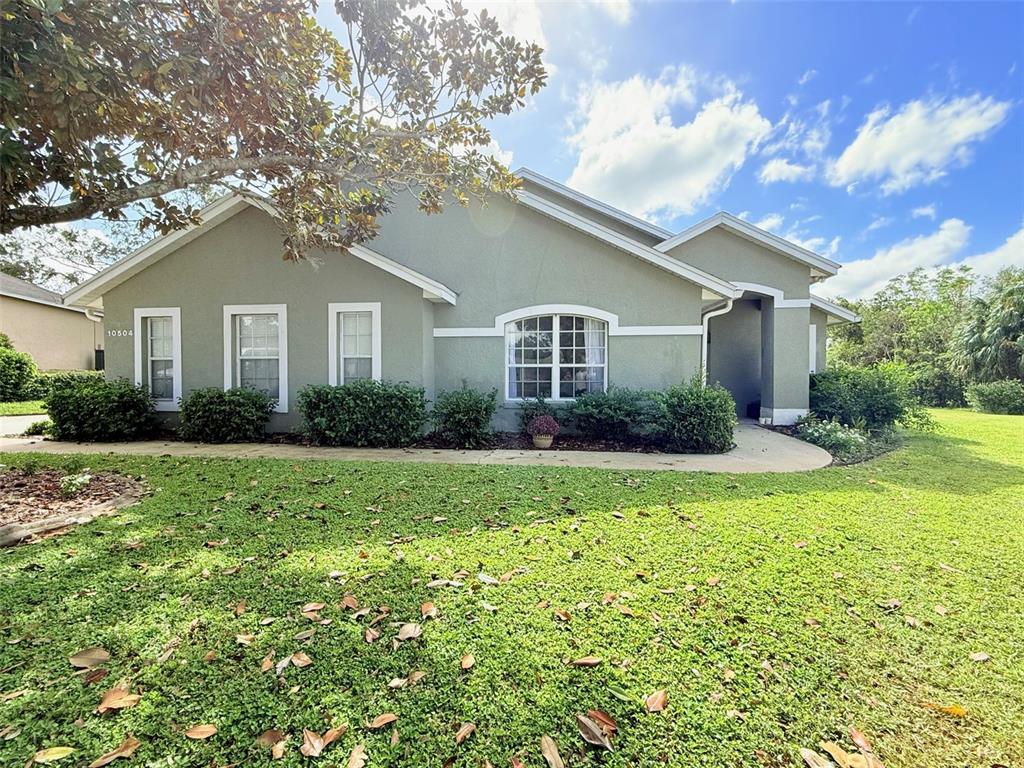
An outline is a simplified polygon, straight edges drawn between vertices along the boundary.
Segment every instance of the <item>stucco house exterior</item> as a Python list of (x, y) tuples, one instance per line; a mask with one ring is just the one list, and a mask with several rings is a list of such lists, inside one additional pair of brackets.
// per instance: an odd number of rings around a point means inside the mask
[(450, 206), (440, 215), (423, 215), (409, 196), (382, 219), (379, 237), (346, 253), (312, 253), (316, 264), (288, 264), (281, 259), (280, 236), (266, 203), (236, 196), (223, 198), (205, 209), (201, 226), (160, 237), (65, 295), (67, 304), (105, 310), (107, 377), (127, 377), (152, 388), (160, 410), (177, 411), (177, 399), (197, 387), (253, 386), (271, 392), (279, 401), (270, 429), (285, 430), (298, 426), (297, 395), (304, 385), (373, 378), (414, 383), (433, 393), (463, 387), (499, 391), (496, 428), (514, 428), (522, 399), (540, 395), (557, 404), (611, 385), (663, 389), (702, 372), (734, 393), (741, 416), (751, 412), (765, 423), (787, 424), (808, 411), (808, 372), (824, 368), (828, 326), (858, 319), (844, 309), (812, 295), (809, 287), (837, 273), (839, 264), (722, 212), (680, 233), (669, 232), (524, 169), (517, 202), (496, 198), (487, 205)]
[(91, 308), (69, 306), (63, 303), (61, 294), (4, 273), (0, 273), (0, 331), (9, 337), (17, 350), (30, 353), (40, 370), (92, 370), (96, 364), (96, 351), (103, 349), (104, 340), (102, 311)]

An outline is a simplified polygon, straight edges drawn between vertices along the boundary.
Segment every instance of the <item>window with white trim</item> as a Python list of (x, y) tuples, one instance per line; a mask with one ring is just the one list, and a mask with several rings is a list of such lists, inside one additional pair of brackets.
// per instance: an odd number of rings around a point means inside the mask
[(507, 323), (505, 327), (506, 349), (506, 392), (508, 399), (532, 398), (541, 397), (554, 400), (570, 400), (587, 393), (605, 391), (607, 380), (607, 343), (608, 329), (606, 321), (586, 316), (566, 314), (554, 314), (523, 318)]
[(177, 410), (182, 391), (180, 308), (174, 307), (157, 308), (135, 308), (133, 329), (135, 358), (134, 369), (135, 384), (146, 386), (149, 390), (157, 410), (166, 411)]
[(288, 401), (287, 366), (287, 318), (285, 305), (229, 305), (224, 307), (224, 389), (233, 387), (250, 388), (267, 394), (277, 402), (275, 411), (287, 413)]
[(381, 304), (377, 302), (358, 303), (329, 303), (328, 308), (328, 384), (337, 385), (363, 380), (381, 380)]

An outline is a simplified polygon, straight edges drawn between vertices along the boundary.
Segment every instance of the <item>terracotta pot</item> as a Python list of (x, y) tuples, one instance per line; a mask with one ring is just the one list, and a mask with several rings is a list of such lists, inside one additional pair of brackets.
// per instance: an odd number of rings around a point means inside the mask
[(551, 447), (553, 440), (553, 435), (545, 435), (540, 434), (532, 436), (534, 447), (541, 449), (548, 449)]

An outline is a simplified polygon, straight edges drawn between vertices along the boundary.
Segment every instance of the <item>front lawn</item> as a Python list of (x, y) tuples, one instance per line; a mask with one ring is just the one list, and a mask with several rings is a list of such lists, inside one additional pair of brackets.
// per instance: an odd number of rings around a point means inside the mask
[[(939, 410), (937, 434), (912, 436), (905, 448), (865, 464), (790, 475), (717, 475), (489, 466), (102, 457), (2, 456), (11, 466), (70, 464), (143, 475), (154, 493), (141, 504), (57, 539), (0, 553), (0, 765), (21, 765), (43, 747), (75, 748), (59, 765), (83, 766), (132, 735), (142, 743), (126, 765), (180, 766), (271, 765), (271, 750), (256, 739), (270, 728), (289, 734), (281, 766), (344, 766), (356, 745), (364, 745), (372, 766), (510, 765), (543, 766), (539, 740), (551, 736), (567, 766), (796, 766), (800, 749), (831, 739), (853, 748), (846, 731), (851, 724), (867, 735), (888, 768), (1024, 765), (1024, 581), (1024, 418)], [(618, 721), (612, 752), (600, 754), (581, 739), (574, 716), (601, 709)], [(67, 657), (93, 645), (110, 651), (106, 678), (73, 668)], [(344, 725), (348, 729), (316, 759), (300, 755), (304, 728), (319, 733)], [(139, 700), (100, 715), (100, 699), (120, 682)], [(643, 698), (661, 689), (668, 693), (664, 712), (647, 713)], [(185, 735), (198, 724), (217, 727), (205, 740)], [(595, 667), (568, 664), (586, 656), (602, 660)], [(476, 728), (457, 745), (456, 733), (468, 722)], [(393, 724), (371, 727), (385, 713), (398, 715)], [(421, 605), (430, 601), (438, 615), (422, 619)]]
[(43, 400), (35, 400), (33, 401), (22, 401), (0, 402), (0, 416), (15, 416), (41, 414), (45, 414), (46, 411)]

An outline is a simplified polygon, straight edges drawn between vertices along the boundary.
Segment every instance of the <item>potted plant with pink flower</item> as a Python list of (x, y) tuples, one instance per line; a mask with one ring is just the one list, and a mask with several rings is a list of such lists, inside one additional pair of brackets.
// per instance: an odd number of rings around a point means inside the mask
[(532, 436), (533, 443), (536, 448), (547, 449), (551, 447), (554, 437), (560, 432), (560, 425), (552, 416), (544, 414), (536, 417), (529, 422), (527, 426), (527, 433)]

